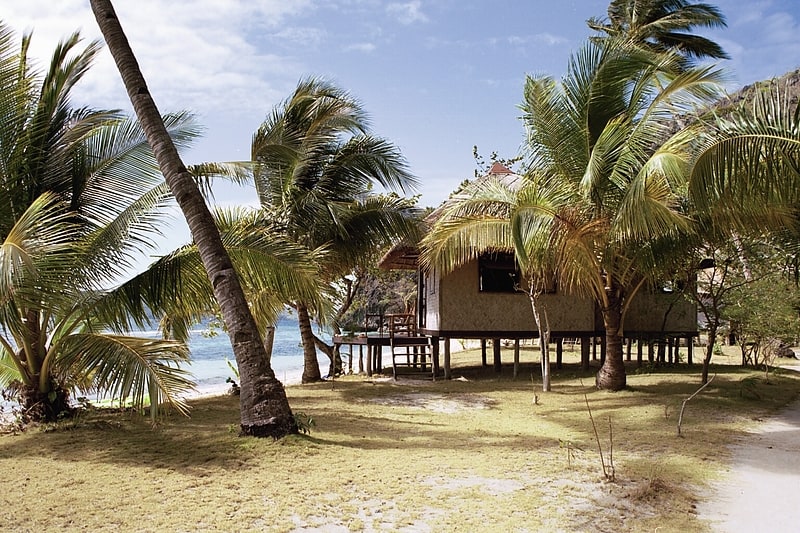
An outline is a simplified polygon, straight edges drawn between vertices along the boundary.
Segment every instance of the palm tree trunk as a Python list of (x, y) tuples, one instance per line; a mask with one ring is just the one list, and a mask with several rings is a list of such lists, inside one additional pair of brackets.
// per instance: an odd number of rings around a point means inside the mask
[(302, 383), (310, 383), (322, 381), (311, 322), (307, 306), (300, 301), (297, 305), (298, 320), (304, 356), (304, 368), (302, 376)]
[(596, 377), (596, 386), (601, 389), (615, 391), (623, 390), (626, 386), (626, 372), (624, 363), (621, 330), (621, 321), (622, 315), (621, 306), (617, 300), (613, 300), (611, 304), (602, 312), (605, 330), (606, 346), (606, 358)]
[(190, 174), (186, 169), (164, 125), (160, 114), (154, 102), (110, 0), (90, 0), (95, 17), (120, 73), (133, 106), (167, 183), (185, 217), (207, 273), (229, 334), (240, 375), (241, 386), (240, 407), (242, 435), (269, 436), (277, 439), (298, 430), (282, 384), (276, 379), (234, 268), (203, 197)]
[[(337, 376), (343, 372), (343, 365), (340, 353), (340, 345), (329, 345), (316, 335), (314, 335), (314, 339), (316, 348), (324, 353), (330, 359), (329, 372), (329, 376)], [(338, 328), (334, 327), (333, 335), (338, 335), (341, 333)]]
[[(542, 388), (543, 392), (548, 392), (551, 390), (550, 367), (549, 345), (550, 339), (550, 329), (546, 309), (537, 302), (537, 296), (530, 290), (529, 297), (535, 321), (538, 329), (541, 361), (542, 381)], [(541, 306), (541, 315), (539, 309)]]

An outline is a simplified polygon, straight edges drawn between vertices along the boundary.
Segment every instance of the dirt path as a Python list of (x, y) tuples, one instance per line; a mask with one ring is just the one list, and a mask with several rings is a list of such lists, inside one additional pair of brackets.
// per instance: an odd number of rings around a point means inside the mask
[[(800, 486), (800, 400), (779, 415), (766, 420), (754, 429), (752, 435), (733, 447), (729, 474), (716, 485), (715, 489), (698, 509), (700, 517), (709, 521), (715, 531), (732, 533), (762, 531), (776, 533), (800, 531), (800, 505), (796, 500), (797, 491)], [(800, 371), (800, 365), (785, 366)]]

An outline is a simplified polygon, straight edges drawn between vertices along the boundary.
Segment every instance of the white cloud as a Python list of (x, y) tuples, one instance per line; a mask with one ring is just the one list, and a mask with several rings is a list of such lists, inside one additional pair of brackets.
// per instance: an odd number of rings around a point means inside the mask
[(344, 46), (343, 49), (346, 52), (359, 52), (370, 53), (376, 50), (376, 45), (372, 43), (355, 43)]
[(734, 79), (730, 89), (734, 90), (743, 85), (781, 75), (800, 66), (797, 59), (800, 55), (800, 42), (796, 37), (800, 28), (800, 22), (797, 8), (783, 3), (766, 1), (754, 2), (733, 2), (729, 0), (721, 7), (728, 16), (729, 28), (710, 32), (708, 36), (717, 41), (732, 58), (723, 64), (732, 71)]
[(321, 44), (327, 36), (327, 32), (324, 29), (311, 27), (286, 27), (272, 34), (273, 41), (288, 47), (301, 46), (315, 48)]
[[(259, 51), (255, 44), (256, 38), (272, 32), (286, 38), (305, 39), (307, 43), (315, 38), (312, 30), (289, 26), (286, 22), (312, 4), (310, 0), (227, 0), (187, 0), (167, 2), (156, 0), (138, 0), (134, 2), (115, 2), (115, 9), (161, 111), (191, 109), (201, 113), (220, 110), (237, 115), (264, 114), (302, 74), (303, 67), (290, 58)], [(39, 59), (39, 65), (45, 65), (57, 41), (79, 28), (87, 40), (101, 37), (88, 3), (83, 0), (28, 0), (4, 6), (3, 21), (20, 33), (25, 29), (35, 29), (30, 55)], [(130, 109), (117, 72), (109, 53), (105, 50), (76, 91), (76, 97), (93, 106)]]
[(515, 47), (524, 47), (533, 44), (552, 46), (560, 46), (569, 43), (569, 39), (549, 33), (545, 32), (525, 36), (511, 35), (504, 38), (502, 40), (497, 38), (492, 41), (492, 44), (503, 44), (503, 42)]
[(396, 16), (402, 24), (412, 24), (418, 22), (428, 22), (428, 18), (421, 10), (421, 0), (413, 0), (405, 3), (390, 3), (387, 7), (387, 12), (394, 16)]

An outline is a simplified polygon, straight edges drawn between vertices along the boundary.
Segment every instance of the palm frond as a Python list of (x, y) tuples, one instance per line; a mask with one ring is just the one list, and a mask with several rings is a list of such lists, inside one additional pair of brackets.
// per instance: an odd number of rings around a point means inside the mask
[(700, 212), (712, 217), (717, 224), (732, 225), (741, 228), (748, 226), (769, 229), (795, 227), (797, 223), (797, 207), (800, 184), (800, 105), (790, 103), (777, 89), (772, 89), (756, 99), (752, 110), (742, 109), (725, 118), (718, 119), (713, 133), (707, 136), (693, 167), (689, 189), (690, 199)]
[(58, 356), (53, 363), (61, 372), (75, 376), (78, 382), (85, 380), (91, 383), (92, 390), (104, 395), (109, 395), (120, 402), (129, 401), (135, 409), (144, 409), (149, 402), (153, 415), (163, 406), (175, 409), (182, 414), (188, 415), (189, 409), (184, 396), (194, 390), (194, 385), (188, 372), (179, 366), (189, 361), (189, 351), (185, 344), (174, 341), (112, 335), (84, 334), (74, 334), (66, 337), (50, 350), (58, 350)]
[(199, 188), (206, 198), (213, 198), (212, 186), (216, 179), (224, 179), (236, 185), (247, 185), (253, 183), (253, 162), (231, 162), (221, 163), (207, 162), (188, 166), (188, 171), (192, 174)]
[(42, 298), (41, 291), (60, 292), (66, 288), (57, 284), (73, 265), (69, 257), (74, 257), (72, 245), (76, 228), (69, 220), (69, 214), (65, 212), (63, 203), (54, 194), (43, 194), (34, 201), (16, 222), (0, 245), (0, 304), (4, 304), (12, 298), (19, 298), (21, 304), (26, 298), (32, 302), (40, 302)]

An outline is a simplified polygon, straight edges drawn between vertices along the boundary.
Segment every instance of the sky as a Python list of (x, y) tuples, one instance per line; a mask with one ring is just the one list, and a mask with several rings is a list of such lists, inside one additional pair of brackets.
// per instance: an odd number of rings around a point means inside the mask
[[(589, 17), (605, 17), (608, 0), (114, 0), (114, 6), (160, 111), (191, 110), (206, 130), (202, 139), (183, 155), (186, 163), (247, 160), (252, 136), (271, 109), (290, 95), (300, 79), (312, 76), (328, 79), (356, 97), (370, 116), (373, 132), (398, 146), (420, 184), (421, 206), (438, 206), (463, 180), (475, 177), (474, 145), (487, 161), (492, 152), (505, 159), (517, 155), (524, 136), (519, 109), (526, 75), (543, 74), (561, 78), (571, 56), (592, 33), (585, 24)], [(730, 74), (730, 90), (800, 68), (800, 0), (707, 0), (721, 9), (729, 26), (699, 33), (718, 42), (732, 58), (719, 63)], [(88, 40), (101, 38), (87, 0), (2, 0), (0, 19), (18, 33), (33, 31), (31, 55), (46, 65), (57, 41), (77, 30)], [(110, 55), (106, 49), (73, 95), (75, 105), (132, 110)], [(224, 186), (215, 192), (218, 203), (255, 203), (254, 191)]]

